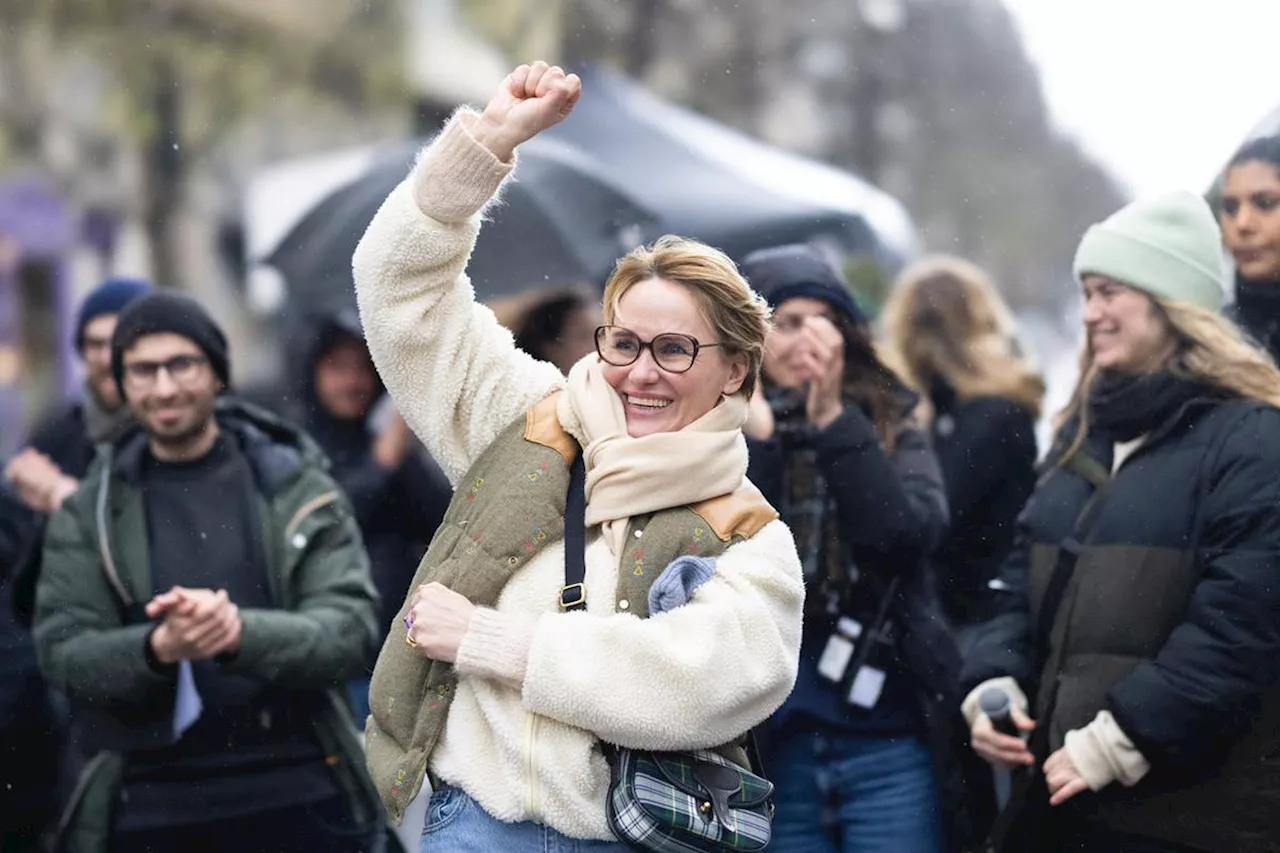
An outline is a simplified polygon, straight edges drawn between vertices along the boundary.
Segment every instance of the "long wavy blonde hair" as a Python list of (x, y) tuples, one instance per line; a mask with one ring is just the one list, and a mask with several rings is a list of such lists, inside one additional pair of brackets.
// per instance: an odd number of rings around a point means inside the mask
[[(1148, 295), (1155, 311), (1161, 315), (1178, 342), (1177, 350), (1163, 368), (1177, 377), (1202, 383), (1231, 397), (1254, 399), (1280, 408), (1280, 370), (1267, 352), (1250, 341), (1235, 324), (1216, 313), (1189, 303)], [(1094, 363), (1094, 354), (1086, 336), (1079, 359), (1079, 379), (1066, 407), (1055, 418), (1055, 428), (1059, 430), (1072, 421), (1078, 424), (1069, 444), (1057, 460), (1058, 465), (1065, 464), (1083, 445), (1089, 428), (1088, 403), (1093, 384), (1099, 372)]]
[(1039, 418), (1045, 390), (1044, 380), (1018, 352), (1012, 315), (987, 274), (975, 264), (955, 256), (933, 255), (911, 264), (897, 279), (882, 314), (886, 356), (894, 368), (920, 392), (927, 392), (935, 378), (941, 378), (954, 388), (961, 401), (985, 395), (1009, 399)]

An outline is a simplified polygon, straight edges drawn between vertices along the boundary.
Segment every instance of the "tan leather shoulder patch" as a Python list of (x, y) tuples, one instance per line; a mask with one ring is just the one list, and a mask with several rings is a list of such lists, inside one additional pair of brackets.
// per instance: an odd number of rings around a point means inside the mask
[(560, 423), (557, 411), (559, 395), (564, 392), (556, 391), (529, 409), (526, 414), (526, 426), (524, 436), (526, 440), (554, 449), (562, 455), (567, 463), (571, 464), (578, 454), (579, 450), (578, 444), (564, 429)]
[(743, 486), (734, 492), (691, 505), (690, 509), (705, 521), (721, 541), (729, 541), (735, 536), (750, 538), (767, 524), (780, 516), (757, 488), (748, 481), (744, 481)]

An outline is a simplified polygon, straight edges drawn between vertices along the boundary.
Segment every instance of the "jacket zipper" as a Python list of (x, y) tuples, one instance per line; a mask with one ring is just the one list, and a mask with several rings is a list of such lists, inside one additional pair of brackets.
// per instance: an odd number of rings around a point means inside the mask
[(538, 821), (540, 817), (540, 795), (538, 783), (537, 738), (540, 724), (538, 715), (530, 712), (527, 717), (525, 746), (524, 769), (527, 776), (527, 782), (525, 794), (525, 811), (529, 820)]

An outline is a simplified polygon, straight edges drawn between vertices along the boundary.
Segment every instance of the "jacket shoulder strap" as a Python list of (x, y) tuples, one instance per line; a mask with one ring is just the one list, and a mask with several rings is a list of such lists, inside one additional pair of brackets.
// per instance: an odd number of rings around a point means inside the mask
[(1087, 482), (1096, 490), (1100, 489), (1111, 480), (1111, 475), (1106, 466), (1094, 457), (1081, 450), (1072, 455), (1063, 466), (1079, 476)]

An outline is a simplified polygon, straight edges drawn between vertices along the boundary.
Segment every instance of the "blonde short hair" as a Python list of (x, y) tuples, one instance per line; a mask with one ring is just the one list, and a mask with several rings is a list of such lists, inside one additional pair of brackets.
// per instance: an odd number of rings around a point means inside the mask
[(621, 298), (630, 287), (643, 281), (657, 278), (685, 286), (700, 303), (705, 318), (714, 331), (723, 351), (729, 356), (744, 354), (748, 361), (747, 375), (738, 393), (749, 398), (757, 385), (769, 320), (769, 309), (766, 302), (755, 293), (726, 254), (699, 241), (667, 234), (650, 245), (638, 247), (619, 259), (606, 285), (603, 301), (605, 323), (612, 324), (615, 320)]

